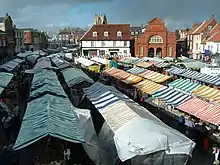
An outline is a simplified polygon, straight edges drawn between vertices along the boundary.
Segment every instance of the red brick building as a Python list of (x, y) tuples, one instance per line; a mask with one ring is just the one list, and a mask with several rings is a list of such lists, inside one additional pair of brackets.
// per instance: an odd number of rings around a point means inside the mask
[(166, 57), (176, 57), (176, 39), (175, 32), (169, 32), (166, 27), (164, 22), (161, 20), (157, 18), (155, 18), (150, 21), (149, 21), (147, 26), (146, 27), (145, 32), (135, 39), (135, 56), (140, 57), (147, 57), (145, 56), (152, 57), (157, 57), (161, 58)]

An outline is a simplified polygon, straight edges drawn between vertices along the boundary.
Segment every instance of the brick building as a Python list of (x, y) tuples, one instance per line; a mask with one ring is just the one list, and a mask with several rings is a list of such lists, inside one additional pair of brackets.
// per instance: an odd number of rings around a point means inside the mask
[(153, 57), (158, 57), (160, 58), (169, 56), (170, 57), (176, 57), (176, 37), (175, 32), (169, 32), (166, 27), (164, 22), (161, 20), (157, 18), (155, 18), (150, 21), (149, 21), (143, 34), (142, 34), (138, 37), (135, 40), (135, 56), (140, 57), (146, 57), (144, 56)]

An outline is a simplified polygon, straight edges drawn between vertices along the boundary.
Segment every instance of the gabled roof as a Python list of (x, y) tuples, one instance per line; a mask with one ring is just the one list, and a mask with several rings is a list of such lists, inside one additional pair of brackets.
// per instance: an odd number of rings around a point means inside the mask
[(220, 29), (218, 29), (210, 38), (209, 37), (207, 41), (210, 42), (220, 42)]
[[(106, 24), (102, 25), (93, 25), (91, 29), (80, 39), (83, 41), (88, 41), (96, 40), (94, 41), (111, 40), (130, 40), (130, 25), (128, 24)], [(117, 32), (122, 32), (122, 37), (118, 37), (117, 34)], [(93, 32), (97, 32), (97, 37), (93, 37)], [(104, 36), (104, 32), (108, 32), (108, 37), (106, 37)]]
[(220, 29), (220, 25), (218, 22), (213, 28), (207, 35), (208, 36), (204, 38), (202, 42), (204, 45), (207, 41), (211, 41), (214, 36), (216, 36), (217, 32), (218, 33)]
[(203, 23), (201, 22), (197, 22), (193, 25), (192, 29), (189, 30), (187, 34), (190, 35)]
[(208, 26), (209, 26), (210, 23), (214, 20), (216, 19), (213, 17), (212, 17), (208, 20), (203, 21), (203, 23), (192, 33), (194, 34), (198, 34), (202, 33), (204, 29)]

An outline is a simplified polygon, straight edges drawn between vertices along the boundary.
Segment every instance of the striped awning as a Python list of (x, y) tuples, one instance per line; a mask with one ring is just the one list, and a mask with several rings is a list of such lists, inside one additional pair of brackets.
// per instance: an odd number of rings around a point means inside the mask
[(220, 84), (220, 78), (216, 76), (213, 76), (206, 74), (191, 70), (187, 69), (185, 69), (185, 71), (179, 74), (181, 76), (192, 79), (196, 80), (210, 84), (217, 86), (219, 86)]
[(144, 79), (140, 77), (135, 75), (130, 75), (129, 77), (121, 81), (127, 84), (135, 84), (143, 80)]
[(120, 69), (112, 68), (109, 69), (104, 71), (104, 73), (109, 74), (107, 75), (112, 75), (117, 73), (121, 71)]
[(84, 89), (85, 94), (88, 98), (98, 110), (101, 114), (107, 123), (113, 131), (114, 132), (118, 130), (120, 128), (126, 123), (132, 119), (136, 117), (139, 118), (139, 116), (124, 102), (122, 98), (119, 97), (107, 87), (100, 83), (95, 83), (95, 84), (88, 88)]
[(201, 84), (190, 81), (192, 80), (186, 79), (187, 80), (183, 79), (178, 79), (170, 83), (168, 83), (168, 86), (173, 87), (173, 88), (178, 89), (182, 91), (187, 93), (191, 93), (195, 90), (202, 86)]
[(149, 70), (146, 70), (146, 71), (140, 74), (139, 75), (139, 76), (150, 80), (158, 83), (161, 83), (171, 78), (171, 76), (169, 76), (159, 73)]
[(190, 99), (191, 97), (190, 95), (184, 94), (184, 93), (171, 88), (166, 88), (162, 89), (154, 93), (153, 96), (162, 100), (167, 104), (175, 105), (179, 105), (180, 104), (186, 100)]
[(185, 69), (175, 67), (171, 67), (173, 68), (167, 69), (167, 73), (168, 72), (172, 74), (179, 75), (185, 72), (187, 70)]
[(170, 67), (172, 64), (165, 62), (159, 62), (161, 63), (157, 63), (155, 66), (159, 68), (161, 68)]
[(146, 69), (138, 67), (133, 67), (135, 68), (132, 68), (126, 71), (133, 74), (139, 74), (145, 71), (146, 71)]
[(126, 79), (127, 78), (133, 74), (131, 74), (122, 70), (121, 71), (114, 74), (112, 76), (120, 80)]
[(202, 98), (207, 99), (213, 102), (220, 104), (220, 91), (217, 89), (206, 86), (202, 86), (196, 90), (192, 92), (193, 94)]
[(164, 87), (163, 85), (153, 82), (149, 80), (146, 80), (142, 81), (139, 83), (133, 86), (139, 89), (143, 92), (148, 94), (152, 94)]
[(153, 65), (153, 63), (151, 62), (139, 62), (141, 63), (137, 63), (136, 66), (144, 68), (147, 68)]
[(205, 121), (213, 124), (218, 125), (220, 124), (220, 106), (212, 104), (197, 98), (192, 98), (178, 106), (177, 109), (178, 109), (182, 111), (192, 115)]

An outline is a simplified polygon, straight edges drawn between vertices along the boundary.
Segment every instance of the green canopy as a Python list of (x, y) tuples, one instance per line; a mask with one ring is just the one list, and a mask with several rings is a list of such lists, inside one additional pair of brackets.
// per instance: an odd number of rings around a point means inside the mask
[(15, 144), (13, 149), (18, 150), (30, 145), (39, 140), (49, 135), (63, 140), (75, 143), (81, 143), (85, 142), (82, 135), (80, 133), (78, 119), (74, 111), (74, 108), (70, 102), (68, 98), (64, 98), (51, 95), (47, 94), (42, 97), (32, 101), (28, 103), (26, 112), (22, 122), (21, 128)]
[(61, 71), (64, 77), (65, 81), (69, 87), (71, 87), (77, 84), (81, 83), (85, 81), (90, 83), (94, 83), (94, 81), (84, 73), (81, 69), (75, 68), (66, 68), (68, 69), (63, 69), (65, 70)]
[(1, 87), (5, 88), (9, 83), (12, 79), (13, 78), (13, 74), (4, 72), (0, 72), (0, 87)]
[(32, 82), (31, 89), (30, 97), (36, 97), (40, 95), (46, 93), (44, 92), (59, 96), (66, 97), (67, 97), (65, 92), (62, 87), (59, 81), (55, 72), (51, 70), (43, 69), (42, 68), (41, 72), (34, 74), (34, 77)]
[(39, 96), (40, 95), (45, 93), (49, 93), (54, 95), (63, 97), (67, 97), (65, 92), (64, 91), (61, 85), (60, 84), (54, 85), (56, 86), (48, 84), (45, 84), (43, 85), (38, 88), (34, 90), (30, 93), (30, 97), (34, 98)]

